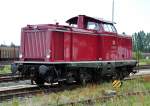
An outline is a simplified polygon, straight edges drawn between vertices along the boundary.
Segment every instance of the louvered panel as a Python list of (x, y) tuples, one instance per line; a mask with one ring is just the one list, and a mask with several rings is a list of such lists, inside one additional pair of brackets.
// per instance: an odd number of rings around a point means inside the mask
[(32, 31), (30, 32), (26, 32), (25, 35), (25, 59), (30, 60), (28, 59), (32, 60), (32, 59), (34, 60), (37, 59), (35, 60), (40, 59), (44, 59), (46, 52), (46, 41), (45, 43), (46, 39), (46, 32), (42, 31)]

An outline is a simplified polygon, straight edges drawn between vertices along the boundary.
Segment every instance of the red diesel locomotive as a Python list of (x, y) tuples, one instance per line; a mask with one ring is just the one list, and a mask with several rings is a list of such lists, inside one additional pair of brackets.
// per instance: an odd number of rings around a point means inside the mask
[(27, 25), (27, 27), (22, 28), (21, 39), (20, 57), (20, 61), (16, 61), (12, 66), (12, 72), (15, 73), (18, 71), (22, 76), (22, 77), (26, 77), (30, 78), (35, 81), (39, 85), (43, 84), (46, 82), (51, 83), (58, 82), (58, 83), (62, 82), (71, 83), (75, 81), (77, 82), (84, 83), (90, 81), (96, 81), (105, 78), (117, 79), (121, 79), (127, 76), (131, 73), (134, 72), (133, 69), (136, 65), (137, 61), (132, 59), (132, 37), (125, 35), (120, 35), (118, 34), (113, 22), (106, 21), (104, 20), (98, 19), (83, 15), (79, 15), (70, 19), (66, 21), (69, 25), (67, 26), (57, 24), (59, 23), (53, 24), (31, 25)]

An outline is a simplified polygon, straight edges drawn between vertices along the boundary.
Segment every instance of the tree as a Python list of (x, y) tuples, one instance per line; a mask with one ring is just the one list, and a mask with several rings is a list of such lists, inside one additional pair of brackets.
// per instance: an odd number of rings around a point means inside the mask
[(150, 33), (147, 33), (147, 34), (143, 31), (139, 31), (141, 32), (135, 33), (132, 35), (133, 45), (133, 50), (135, 51), (146, 52), (150, 52)]

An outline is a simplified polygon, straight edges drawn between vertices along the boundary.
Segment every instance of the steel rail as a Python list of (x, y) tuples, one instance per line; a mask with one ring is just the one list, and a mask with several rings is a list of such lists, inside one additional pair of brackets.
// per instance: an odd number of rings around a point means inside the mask
[(50, 85), (40, 86), (40, 87), (36, 85), (32, 85), (29, 87), (16, 88), (12, 89), (6, 89), (6, 90), (4, 89), (0, 91), (0, 100), (1, 102), (7, 100), (9, 100), (15, 97), (23, 97), (32, 96), (38, 94), (47, 94), (53, 92), (58, 92), (66, 90), (71, 90), (79, 87), (79, 85), (73, 84), (74, 85), (64, 86), (59, 87), (61, 86), (59, 85), (54, 85), (56, 86)]
[(4, 76), (6, 75), (2, 76), (0, 76), (0, 83), (7, 82), (14, 82), (15, 81), (26, 80), (30, 78), (22, 78), (22, 77), (18, 75), (13, 75), (15, 76), (11, 75), (6, 76), (8, 75)]

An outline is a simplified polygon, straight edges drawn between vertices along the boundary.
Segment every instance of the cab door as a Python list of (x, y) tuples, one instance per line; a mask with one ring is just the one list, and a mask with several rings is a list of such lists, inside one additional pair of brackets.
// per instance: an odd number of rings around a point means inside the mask
[(116, 60), (117, 58), (117, 50), (118, 46), (117, 48), (118, 41), (117, 36), (117, 32), (113, 25), (113, 24), (108, 23), (104, 23), (102, 24), (103, 30), (103, 32), (101, 34), (102, 48), (103, 52), (102, 50), (102, 54), (103, 60)]

